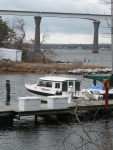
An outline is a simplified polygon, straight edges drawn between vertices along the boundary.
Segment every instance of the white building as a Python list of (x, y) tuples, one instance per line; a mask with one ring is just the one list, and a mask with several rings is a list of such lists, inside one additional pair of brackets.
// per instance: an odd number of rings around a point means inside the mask
[(22, 50), (13, 49), (1, 48), (0, 49), (0, 60), (13, 61), (15, 61), (20, 62), (22, 59)]

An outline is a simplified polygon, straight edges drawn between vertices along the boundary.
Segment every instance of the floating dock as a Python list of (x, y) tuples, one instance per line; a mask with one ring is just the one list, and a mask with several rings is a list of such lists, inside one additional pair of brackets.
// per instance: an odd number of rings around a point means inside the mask
[[(41, 103), (40, 108), (40, 110), (25, 111), (21, 111), (20, 112), (18, 103), (17, 105), (10, 105), (0, 106), (0, 122), (2, 119), (2, 123), (10, 123), (8, 124), (13, 125), (13, 119), (15, 118), (17, 119), (21, 119), (22, 116), (35, 116), (35, 124), (37, 121), (37, 116), (43, 117), (46, 116), (44, 117), (51, 115), (63, 115), (61, 116), (69, 114), (72, 115), (74, 115), (76, 113), (78, 114), (83, 112), (85, 111), (89, 112), (87, 111), (96, 110), (106, 110), (105, 105), (105, 101), (103, 100), (94, 101), (92, 100), (88, 101), (88, 100), (79, 99), (75, 102), (69, 103), (67, 108), (57, 109), (51, 109), (47, 107), (47, 103)], [(112, 111), (113, 109), (113, 100), (109, 100), (108, 110)]]

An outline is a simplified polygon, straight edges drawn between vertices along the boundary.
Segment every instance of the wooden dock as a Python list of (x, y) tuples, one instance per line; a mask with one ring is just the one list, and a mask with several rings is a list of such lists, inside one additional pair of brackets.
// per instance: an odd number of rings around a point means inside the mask
[[(37, 116), (42, 116), (57, 115), (58, 115), (75, 114), (75, 110), (77, 114), (78, 113), (82, 111), (99, 110), (105, 110), (105, 102), (104, 100), (92, 101), (94, 100), (89, 101), (80, 99), (79, 98), (77, 102), (75, 102), (68, 104), (68, 108), (62, 109), (51, 109), (47, 108), (47, 103), (41, 103), (40, 110), (30, 111), (19, 111), (19, 107), (17, 103), (17, 105), (10, 105), (0, 106), (0, 119), (4, 121), (7, 120), (3, 118), (8, 118), (8, 123), (10, 119), (11, 123), (12, 125), (13, 123), (13, 119), (15, 118), (20, 119), (22, 115), (23, 116), (35, 116), (35, 122), (37, 122)], [(109, 103), (108, 110), (113, 110), (113, 100), (109, 100)]]

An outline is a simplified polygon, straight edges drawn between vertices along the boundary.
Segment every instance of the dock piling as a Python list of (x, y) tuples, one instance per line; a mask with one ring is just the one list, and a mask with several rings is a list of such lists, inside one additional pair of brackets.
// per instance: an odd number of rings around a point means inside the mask
[(10, 103), (10, 80), (6, 80), (6, 105), (9, 105)]
[(34, 122), (36, 126), (37, 124), (37, 115), (35, 115), (35, 122)]

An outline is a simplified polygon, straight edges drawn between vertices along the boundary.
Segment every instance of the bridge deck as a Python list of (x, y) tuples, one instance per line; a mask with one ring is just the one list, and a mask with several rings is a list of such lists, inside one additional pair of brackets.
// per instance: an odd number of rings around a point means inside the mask
[(111, 15), (101, 14), (97, 14), (81, 13), (69, 13), (53, 12), (46, 12), (30, 11), (24, 11), (8, 10), (0, 10), (0, 15), (9, 15), (24, 16), (30, 16), (45, 17), (50, 17), (65, 18), (78, 18), (92, 20), (99, 20), (97, 21), (104, 19), (111, 19)]

